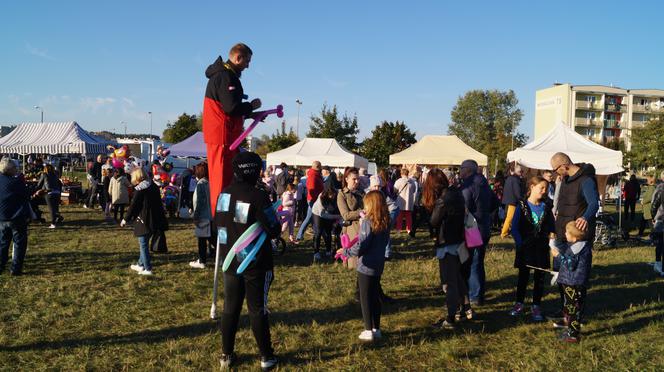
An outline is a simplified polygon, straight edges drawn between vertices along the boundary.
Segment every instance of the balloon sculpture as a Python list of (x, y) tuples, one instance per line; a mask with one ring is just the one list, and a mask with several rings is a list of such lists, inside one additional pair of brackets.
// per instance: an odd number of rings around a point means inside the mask
[(128, 159), (131, 155), (131, 152), (127, 144), (117, 148), (111, 145), (107, 145), (107, 149), (113, 151), (108, 155), (112, 160), (112, 166), (117, 169), (124, 168)]
[(347, 250), (348, 249), (352, 247), (356, 244), (357, 244), (358, 240), (359, 237), (355, 237), (352, 241), (347, 234), (343, 234), (342, 236), (341, 234), (341, 243), (342, 247), (335, 256), (335, 260), (337, 260), (341, 259), (343, 263), (346, 263), (348, 259)]
[(277, 105), (276, 109), (254, 112), (251, 117), (254, 119), (253, 123), (231, 144), (230, 149), (232, 151), (239, 147), (242, 142), (251, 132), (258, 124), (259, 122), (264, 121), (267, 116), (271, 114), (276, 114), (279, 119), (283, 117), (283, 105)]

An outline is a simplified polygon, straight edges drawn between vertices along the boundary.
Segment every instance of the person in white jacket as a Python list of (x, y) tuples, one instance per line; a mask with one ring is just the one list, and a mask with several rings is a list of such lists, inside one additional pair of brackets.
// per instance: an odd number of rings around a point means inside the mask
[(405, 218), (407, 234), (410, 234), (413, 228), (412, 215), (412, 210), (413, 212), (416, 196), (416, 186), (413, 181), (413, 180), (408, 177), (409, 173), (408, 169), (402, 168), (400, 173), (401, 177), (395, 182), (394, 187), (395, 191), (397, 194), (397, 206), (399, 207), (400, 211), (397, 217), (396, 224), (396, 231), (401, 233), (403, 225), (403, 221)]

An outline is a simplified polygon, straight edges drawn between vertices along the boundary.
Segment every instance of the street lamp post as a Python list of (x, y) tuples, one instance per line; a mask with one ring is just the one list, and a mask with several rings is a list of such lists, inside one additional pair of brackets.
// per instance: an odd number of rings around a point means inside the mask
[(296, 99), (296, 103), (298, 106), (297, 116), (296, 129), (296, 134), (299, 140), (299, 122), (300, 108), (302, 104), (302, 102), (300, 99)]
[(124, 125), (124, 135), (126, 139), (127, 136), (127, 123), (125, 121), (121, 121), (121, 123), (119, 124)]
[(148, 113), (150, 117), (150, 138), (152, 138), (152, 113), (151, 111), (149, 112)]
[(44, 121), (44, 115), (43, 108), (39, 106), (34, 106), (34, 108), (41, 111), (41, 123), (45, 122)]

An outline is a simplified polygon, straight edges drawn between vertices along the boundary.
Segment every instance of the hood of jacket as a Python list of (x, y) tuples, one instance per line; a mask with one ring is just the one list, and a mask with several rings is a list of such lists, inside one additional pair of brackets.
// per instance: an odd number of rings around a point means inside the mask
[(592, 164), (584, 163), (579, 163), (577, 164), (576, 164), (580, 169), (577, 173), (572, 176), (568, 178), (567, 182), (571, 182), (583, 176), (595, 177), (595, 169), (593, 165)]
[[(206, 77), (209, 79), (216, 74), (228, 68), (227, 66), (227, 62), (226, 62), (220, 57), (219, 57), (210, 65), (209, 65), (205, 72)], [(236, 72), (231, 69), (239, 78), (240, 74)]]

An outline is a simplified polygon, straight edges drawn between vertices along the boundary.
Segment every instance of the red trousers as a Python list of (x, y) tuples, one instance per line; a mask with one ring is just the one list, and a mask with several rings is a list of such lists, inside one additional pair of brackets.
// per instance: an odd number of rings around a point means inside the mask
[(216, 205), (218, 197), (222, 190), (230, 184), (233, 178), (232, 160), (239, 150), (231, 151), (228, 149), (229, 145), (221, 145), (206, 143), (208, 164), (210, 195), (211, 210), (213, 217), (216, 213)]
[(397, 217), (396, 224), (396, 231), (398, 232), (402, 231), (403, 220), (405, 217), (406, 223), (406, 228), (408, 232), (412, 231), (412, 211), (407, 211), (403, 210), (401, 211), (400, 211)]

